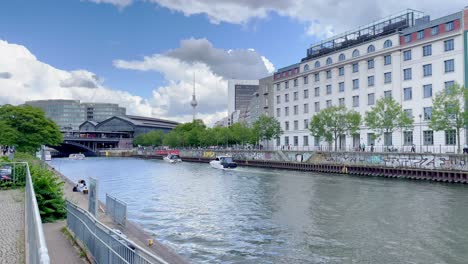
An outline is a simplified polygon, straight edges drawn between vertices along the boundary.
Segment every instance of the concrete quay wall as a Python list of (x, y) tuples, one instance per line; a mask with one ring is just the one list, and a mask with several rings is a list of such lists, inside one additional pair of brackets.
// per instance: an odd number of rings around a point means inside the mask
[(260, 161), (301, 163), (318, 165), (361, 166), (397, 168), (405, 168), (431, 170), (443, 170), (468, 172), (468, 155), (458, 154), (442, 154), (420, 153), (387, 153), (365, 152), (320, 152), (298, 151), (273, 151), (251, 150), (180, 150), (180, 156), (191, 159), (211, 159), (219, 155), (231, 155), (236, 161)]

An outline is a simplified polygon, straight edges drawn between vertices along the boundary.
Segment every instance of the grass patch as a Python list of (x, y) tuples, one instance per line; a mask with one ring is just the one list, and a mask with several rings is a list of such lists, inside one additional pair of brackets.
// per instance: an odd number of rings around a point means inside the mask
[(80, 245), (75, 238), (70, 232), (66, 226), (65, 226), (61, 228), (61, 230), (62, 234), (72, 243), (73, 247), (77, 248), (79, 252), (79, 257), (86, 260), (88, 263), (92, 263), (89, 259), (85, 249), (82, 247)]

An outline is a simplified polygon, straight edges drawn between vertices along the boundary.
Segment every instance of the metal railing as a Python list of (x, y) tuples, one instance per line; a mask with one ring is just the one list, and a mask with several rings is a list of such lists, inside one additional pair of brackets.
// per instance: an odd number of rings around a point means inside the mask
[(123, 226), (127, 225), (126, 224), (127, 216), (127, 204), (113, 196), (106, 193), (106, 215), (109, 215), (115, 223), (119, 224)]
[[(25, 162), (14, 163), (15, 170), (20, 168), (20, 172), (24, 169), (26, 184), (25, 190), (26, 194), (25, 216), (26, 218), (25, 225), (25, 230), (27, 238), (26, 241), (26, 254), (29, 258), (27, 263), (32, 264), (40, 263), (41, 264), (49, 264), (50, 260), (42, 226), (42, 224), (32, 180), (30, 173), (28, 164)], [(18, 177), (22, 173), (15, 173)]]
[(21, 162), (1, 162), (0, 165), (0, 180), (3, 182), (9, 182), (12, 187), (17, 186), (25, 186), (26, 182), (27, 169), (26, 168), (28, 167), (27, 163)]
[(152, 263), (161, 264), (169, 264), (161, 258), (154, 255), (98, 221), (93, 215), (69, 201), (67, 201), (67, 226), (89, 251), (93, 258), (93, 262), (100, 264), (148, 264)]

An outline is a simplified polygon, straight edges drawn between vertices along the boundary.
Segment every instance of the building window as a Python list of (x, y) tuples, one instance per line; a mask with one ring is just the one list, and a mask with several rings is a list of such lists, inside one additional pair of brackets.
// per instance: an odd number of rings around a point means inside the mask
[(426, 145), (433, 145), (433, 131), (429, 130), (425, 130), (427, 131), (423, 131), (423, 144)]
[(326, 94), (331, 94), (332, 92), (332, 86), (330, 85), (326, 85)]
[(384, 91), (384, 96), (385, 98), (390, 97), (392, 97), (392, 91), (390, 90), (386, 91)]
[(308, 76), (304, 76), (303, 78), (303, 82), (304, 84), (308, 84)]
[(454, 41), (455, 40), (452, 39), (444, 41), (444, 51), (450, 51), (454, 50)]
[(424, 38), (424, 30), (420, 30), (422, 31), (418, 31), (417, 34), (417, 39), (419, 40)]
[(298, 85), (298, 79), (294, 79), (294, 87), (297, 87)]
[(284, 95), (285, 99), (285, 102), (289, 102), (289, 94), (288, 93)]
[(406, 88), (404, 88), (404, 99), (405, 101), (412, 100), (412, 88), (410, 87)]
[(369, 93), (368, 96), (368, 105), (374, 105), (375, 103), (375, 98), (374, 93)]
[(294, 130), (298, 130), (299, 129), (298, 125), (298, 121), (296, 119), (294, 122)]
[(368, 87), (370, 87), (374, 86), (374, 76), (368, 76)]
[(439, 27), (437, 26), (435, 26), (431, 28), (431, 35), (437, 35), (439, 32)]
[(406, 43), (410, 43), (411, 41), (411, 34), (407, 34), (409, 35), (405, 35), (404, 38), (404, 42)]
[(386, 40), (384, 43), (383, 47), (386, 48), (392, 47), (392, 41), (390, 40)]
[(314, 93), (315, 97), (318, 97), (320, 94), (320, 88), (319, 87), (315, 87), (314, 89)]
[(339, 98), (339, 106), (345, 106), (345, 98)]
[(320, 144), (320, 138), (318, 137), (314, 137), (314, 146), (318, 147)]
[(355, 89), (359, 89), (359, 79), (356, 79), (352, 80), (353, 86), (354, 91)]
[(326, 70), (326, 75), (327, 79), (331, 79), (332, 76), (331, 71), (332, 70), (328, 70), (327, 72)]
[(455, 85), (455, 82), (453, 81), (448, 81), (444, 82), (444, 87), (446, 91), (451, 87)]
[(358, 63), (354, 63), (353, 65), (352, 63), (352, 72), (355, 73), (359, 71), (359, 68)]
[(387, 146), (391, 146), (393, 145), (392, 140), (392, 133), (390, 132), (384, 132), (384, 145)]
[(309, 107), (308, 103), (307, 103), (303, 105), (304, 108), (303, 113), (305, 114), (309, 113)]
[(359, 56), (360, 55), (358, 50), (356, 49), (355, 49), (352, 54), (352, 57), (355, 58)]
[(427, 65), (423, 65), (423, 75), (424, 77), (431, 76), (432, 76), (432, 64), (425, 64)]
[(289, 137), (287, 136), (284, 137), (284, 142), (287, 147), (289, 144)]
[(375, 51), (375, 49), (374, 45), (369, 45), (367, 49), (367, 52), (370, 53)]
[(285, 89), (288, 89), (289, 87), (289, 81), (286, 81), (285, 84)]
[(285, 130), (288, 131), (289, 129), (289, 121), (285, 121)]
[(281, 116), (280, 112), (281, 114), (280, 108), (277, 108), (276, 111), (276, 116), (279, 117)]
[(308, 89), (305, 89), (304, 92), (304, 99), (305, 99), (309, 98), (309, 94)]
[(387, 72), (385, 73), (384, 74), (384, 83), (391, 83), (392, 81), (392, 76), (391, 72)]
[(327, 65), (331, 65), (332, 64), (332, 60), (329, 56), (329, 58), (327, 58), (326, 63)]
[(326, 102), (326, 106), (327, 108), (332, 106), (332, 100), (327, 100)]
[(413, 116), (412, 109), (404, 109), (404, 113), (406, 114), (408, 118), (413, 119)]
[(281, 102), (279, 94), (277, 97), (276, 95), (276, 103), (278, 104), (282, 103)]
[(384, 65), (390, 65), (391, 63), (391, 55), (385, 55), (384, 58)]
[(403, 55), (404, 61), (408, 61), (412, 59), (412, 55), (411, 50), (407, 50), (403, 52)]
[(432, 55), (432, 45), (427, 45), (422, 47), (423, 51), (423, 56), (428, 56)]
[(315, 82), (321, 81), (320, 80), (319, 76), (320, 78), (319, 73), (315, 73), (314, 78), (315, 76)]
[(304, 129), (308, 129), (309, 127), (309, 120), (308, 119), (304, 119)]
[(445, 73), (452, 72), (454, 72), (454, 60), (452, 59), (450, 60), (448, 60), (444, 61)]
[(375, 145), (375, 139), (376, 137), (374, 133), (367, 133), (367, 145)]
[(280, 146), (281, 144), (280, 139), (278, 136), (276, 139), (276, 146)]
[(297, 101), (298, 99), (298, 92), (297, 91), (293, 93), (294, 101)]
[(345, 88), (344, 86), (344, 82), (340, 82), (339, 85), (339, 92), (344, 92)]
[(341, 67), (337, 70), (339, 70), (339, 76), (343, 76), (344, 74), (344, 67)]
[(405, 69), (403, 70), (404, 80), (411, 80), (412, 78), (412, 69), (410, 68)]
[(293, 107), (294, 115), (298, 115), (298, 105), (294, 105)]
[(424, 116), (424, 120), (431, 120), (432, 114), (432, 107), (424, 107), (423, 110)]
[(448, 145), (456, 145), (456, 131), (454, 130), (448, 130), (446, 131), (445, 132), (445, 144)]
[(308, 140), (308, 136), (303, 136), (303, 146), (308, 146), (309, 145)]
[(423, 98), (428, 98), (432, 97), (432, 84), (427, 84), (429, 85), (423, 85)]
[(310, 65), (306, 64), (304, 66), (304, 72), (309, 71), (309, 66)]
[(454, 29), (454, 22), (452, 21), (445, 24), (445, 31), (450, 31)]
[(276, 86), (276, 90), (279, 91), (280, 91), (280, 83), (277, 83)]
[(320, 110), (320, 103), (319, 102), (315, 102), (314, 104), (314, 108), (315, 112), (319, 112)]
[(359, 96), (354, 96), (352, 97), (353, 101), (353, 107), (359, 107)]
[(292, 75), (292, 70), (289, 70), (287, 75), (290, 76)]
[(339, 61), (344, 61), (346, 58), (344, 54), (340, 54), (339, 57)]
[(409, 146), (413, 145), (413, 131), (404, 131), (403, 134), (404, 142), (403, 142), (405, 146)]
[(317, 61), (315, 63), (315, 68), (319, 68), (320, 67), (320, 63), (321, 62)]

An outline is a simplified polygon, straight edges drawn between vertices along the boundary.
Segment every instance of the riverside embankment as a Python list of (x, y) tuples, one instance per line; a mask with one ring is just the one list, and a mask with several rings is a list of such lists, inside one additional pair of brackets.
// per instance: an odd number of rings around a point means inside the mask
[[(241, 166), (248, 166), (306, 171), (353, 174), (355, 175), (378, 176), (396, 178), (427, 180), (458, 183), (468, 183), (468, 155), (458, 154), (407, 153), (349, 152), (332, 152), (286, 151), (240, 150), (180, 150), (179, 153), (183, 160), (195, 162), (208, 162), (218, 155), (231, 155)], [(133, 155), (143, 158), (162, 158), (164, 151), (136, 151)]]

